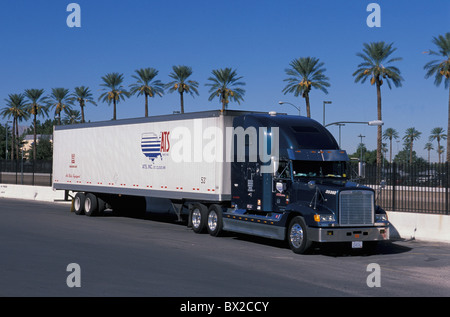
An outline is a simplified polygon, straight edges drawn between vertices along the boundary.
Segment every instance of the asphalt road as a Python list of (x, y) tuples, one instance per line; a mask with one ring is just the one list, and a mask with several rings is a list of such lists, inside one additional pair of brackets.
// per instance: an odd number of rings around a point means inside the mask
[[(295, 255), (282, 243), (240, 235), (231, 234), (224, 237), (212, 237), (206, 234), (195, 234), (183, 224), (179, 224), (156, 217), (141, 219), (112, 216), (93, 217), (79, 216), (70, 212), (68, 203), (48, 203), (0, 198), (0, 297), (50, 296), (54, 297), (87, 296), (102, 297), (106, 296), (195, 297), (319, 297), (324, 296), (403, 297), (428, 296), (435, 297), (450, 296), (450, 244), (413, 241), (399, 241), (380, 244), (374, 253), (357, 252), (344, 248), (328, 248), (317, 249), (310, 255)], [(68, 287), (68, 276), (70, 281), (80, 282), (80, 287)], [(79, 269), (67, 269), (70, 262), (79, 265)], [(379, 270), (371, 269), (372, 262), (379, 266)], [(367, 280), (380, 284), (368, 286)]]

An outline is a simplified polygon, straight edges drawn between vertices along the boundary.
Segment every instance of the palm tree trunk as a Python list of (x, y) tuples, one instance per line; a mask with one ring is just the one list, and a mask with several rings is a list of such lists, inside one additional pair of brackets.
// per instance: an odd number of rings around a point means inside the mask
[(16, 127), (16, 159), (19, 160), (19, 137), (18, 122), (18, 118), (15, 120), (17, 120)]
[(145, 97), (145, 117), (148, 117), (148, 95), (146, 92)]
[(180, 92), (180, 99), (181, 113), (184, 113), (184, 103), (183, 92)]
[(12, 137), (11, 135), (12, 140), (11, 145), (11, 160), (14, 160), (15, 138), (15, 131), (16, 119), (14, 116), (13, 121), (13, 125), (11, 133)]
[(411, 138), (410, 151), (410, 164), (412, 164), (412, 160), (413, 146), (413, 138)]
[(438, 140), (437, 144), (438, 142), (438, 161), (440, 165), (441, 162), (441, 157), (439, 152), (440, 150), (440, 141), (438, 138), (437, 142)]
[[(450, 133), (450, 100), (450, 86), (449, 88), (449, 96), (448, 113), (448, 124), (447, 133)], [(450, 162), (450, 136), (448, 136), (447, 139), (447, 162)]]
[[(381, 155), (382, 139), (382, 127), (378, 125), (377, 130), (377, 165), (381, 165), (381, 161), (382, 159)], [(377, 114), (378, 120), (382, 121), (382, 114), (381, 89), (381, 85), (379, 81), (378, 80), (376, 84), (377, 90)]]
[(81, 103), (80, 101), (80, 105), (81, 111), (82, 121), (80, 122), (84, 123), (85, 121), (84, 111), (84, 107)]
[(113, 120), (116, 120), (116, 101), (117, 100), (113, 99)]
[(36, 110), (35, 108), (34, 117), (34, 124), (33, 131), (34, 135), (33, 150), (33, 159), (35, 162), (36, 158), (36, 146), (37, 138), (36, 123), (37, 119), (36, 121)]
[(308, 93), (306, 94), (305, 95), (305, 100), (306, 104), (307, 116), (309, 118), (311, 118), (310, 108), (310, 104), (309, 95)]
[(392, 163), (392, 136), (390, 139), (390, 158), (389, 162)]

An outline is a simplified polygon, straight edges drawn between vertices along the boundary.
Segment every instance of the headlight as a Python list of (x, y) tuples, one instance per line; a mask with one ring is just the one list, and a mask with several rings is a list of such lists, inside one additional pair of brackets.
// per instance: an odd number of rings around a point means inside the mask
[(375, 217), (375, 221), (378, 222), (384, 222), (388, 221), (388, 217), (387, 214), (383, 213), (384, 214), (376, 214)]
[(314, 214), (314, 220), (317, 222), (335, 222), (335, 216), (332, 214), (320, 215), (316, 214), (315, 216)]

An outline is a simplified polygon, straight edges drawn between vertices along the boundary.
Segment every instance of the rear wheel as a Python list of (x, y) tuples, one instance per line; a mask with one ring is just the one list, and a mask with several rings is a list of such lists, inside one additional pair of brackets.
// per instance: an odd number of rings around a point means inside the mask
[(191, 213), (191, 226), (194, 232), (196, 233), (200, 233), (204, 232), (206, 227), (208, 210), (205, 205), (197, 203), (198, 204), (194, 204)]
[(308, 240), (307, 232), (305, 223), (302, 217), (296, 216), (291, 220), (288, 231), (287, 236), (288, 242), (291, 249), (294, 253), (301, 254), (305, 253), (310, 249), (312, 242)]
[(218, 236), (221, 234), (223, 226), (222, 215), (222, 210), (220, 206), (215, 204), (211, 205), (208, 211), (207, 225), (207, 229), (210, 235), (213, 236)]
[(85, 215), (90, 216), (94, 216), (97, 214), (98, 210), (98, 203), (97, 198), (94, 194), (90, 193), (89, 192), (86, 196), (84, 205)]
[(84, 193), (78, 192), (75, 196), (72, 203), (72, 207), (75, 214), (80, 215), (84, 214), (85, 195)]

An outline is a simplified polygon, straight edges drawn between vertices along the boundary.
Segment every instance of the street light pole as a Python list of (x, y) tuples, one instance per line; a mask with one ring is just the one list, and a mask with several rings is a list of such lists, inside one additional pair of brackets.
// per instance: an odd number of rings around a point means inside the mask
[(339, 126), (339, 148), (341, 148), (341, 127), (346, 125), (342, 123), (338, 123), (337, 125)]
[(282, 101), (277, 102), (281, 105), (284, 104), (288, 104), (292, 106), (298, 110), (298, 114), (299, 116), (301, 115), (300, 112), (300, 107), (298, 107), (291, 103)]
[(375, 120), (371, 121), (342, 121), (330, 123), (326, 125), (323, 125), (326, 127), (332, 125), (338, 125), (343, 123), (343, 124), (347, 123), (352, 124), (350, 123), (357, 124), (366, 124), (370, 126), (380, 126), (384, 125), (384, 122), (379, 120)]
[(329, 101), (323, 101), (323, 124), (325, 127), (325, 104), (330, 104), (333, 102)]
[(361, 155), (360, 153), (361, 158), (361, 162), (363, 162), (363, 138), (366, 137), (360, 134), (361, 135), (357, 136), (361, 138), (361, 144), (360, 142), (361, 150)]

